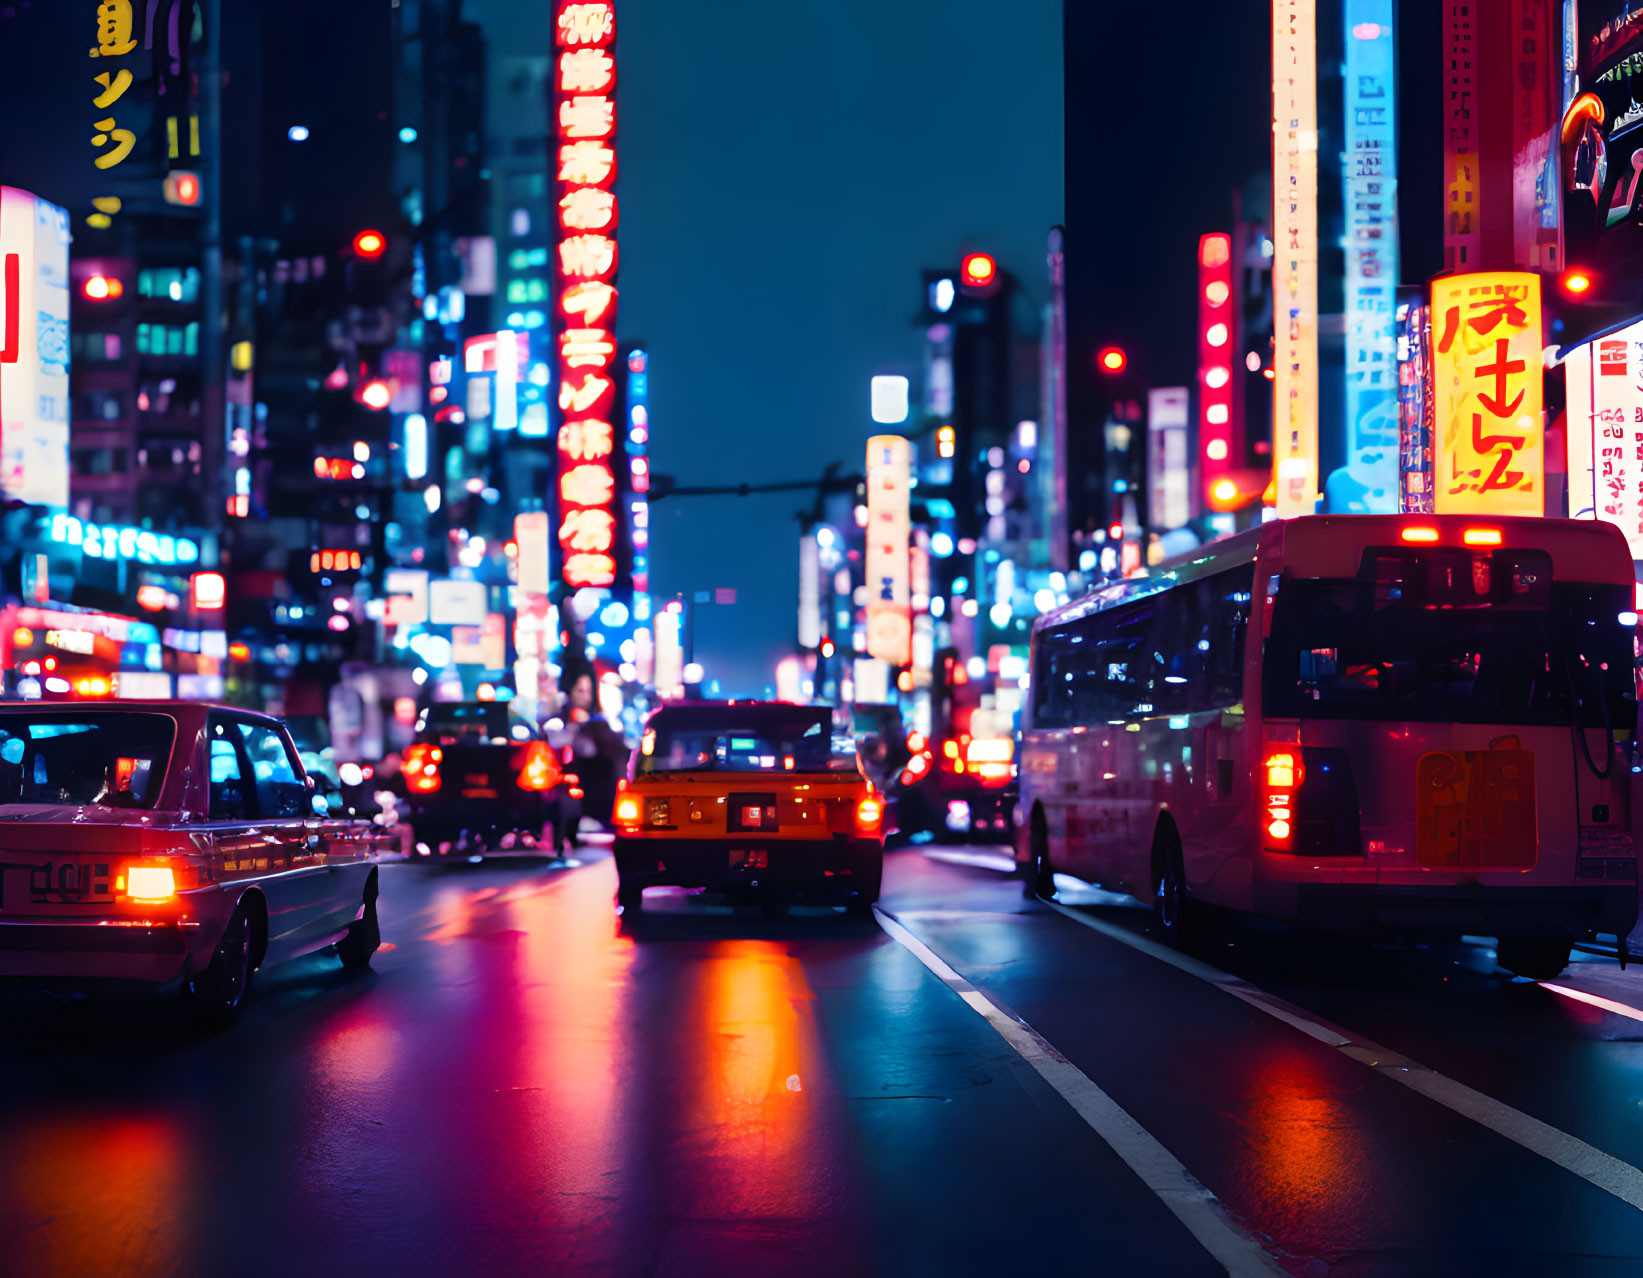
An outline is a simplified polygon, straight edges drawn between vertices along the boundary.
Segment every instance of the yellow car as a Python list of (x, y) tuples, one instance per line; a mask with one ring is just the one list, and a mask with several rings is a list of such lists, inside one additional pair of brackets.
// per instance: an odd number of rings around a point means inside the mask
[(626, 912), (638, 913), (644, 888), (659, 885), (710, 888), (736, 899), (775, 903), (800, 899), (866, 910), (878, 899), (882, 874), (884, 801), (863, 773), (852, 742), (834, 743), (830, 707), (763, 702), (677, 703), (651, 715), (617, 800), (615, 855), (619, 878), (618, 903)]

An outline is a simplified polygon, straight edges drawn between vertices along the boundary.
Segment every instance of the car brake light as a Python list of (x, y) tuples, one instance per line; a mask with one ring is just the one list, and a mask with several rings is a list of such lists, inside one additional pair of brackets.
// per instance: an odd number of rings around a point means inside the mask
[(957, 759), (959, 756), (959, 745), (957, 741), (951, 740), (943, 741), (943, 754), (948, 759)]
[(1463, 540), (1466, 545), (1479, 546), (1501, 546), (1503, 539), (1502, 533), (1499, 529), (1469, 528), (1464, 531)]
[(615, 812), (615, 818), (618, 824), (637, 826), (641, 818), (641, 811), (639, 801), (632, 797), (621, 797), (616, 805)]
[(560, 774), (552, 751), (545, 741), (533, 741), (528, 744), (524, 751), (517, 784), (521, 790), (541, 792), (552, 789), (559, 782)]
[(869, 797), (859, 801), (856, 810), (856, 823), (862, 831), (877, 832), (883, 817), (883, 804), (875, 798)]
[(416, 743), (407, 748), (402, 762), (408, 790), (415, 793), (432, 793), (440, 790), (441, 780), (438, 766), (444, 756), (441, 748), (426, 743)]
[(925, 743), (923, 735), (916, 730), (908, 734), (906, 745), (909, 751), (915, 755), (924, 751)]
[(1265, 785), (1265, 830), (1268, 846), (1281, 851), (1293, 850), (1294, 794), (1305, 778), (1299, 746), (1287, 749), (1269, 749), (1263, 762)]
[[(175, 877), (171, 868), (163, 866), (132, 866), (127, 868), (123, 881), (123, 892), (130, 900), (152, 903), (170, 900), (176, 895)], [(117, 880), (116, 889), (121, 890), (121, 881)]]
[(1400, 536), (1404, 542), (1415, 543), (1436, 543), (1439, 539), (1439, 533), (1436, 528), (1428, 526), (1410, 526), (1401, 530)]

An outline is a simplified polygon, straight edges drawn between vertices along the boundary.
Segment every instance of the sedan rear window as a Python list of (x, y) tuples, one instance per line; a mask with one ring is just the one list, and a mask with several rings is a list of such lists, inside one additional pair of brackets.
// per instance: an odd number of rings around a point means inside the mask
[(97, 806), (111, 808), (152, 809), (159, 796), (176, 733), (173, 719), (158, 713), (0, 714), (0, 804)]

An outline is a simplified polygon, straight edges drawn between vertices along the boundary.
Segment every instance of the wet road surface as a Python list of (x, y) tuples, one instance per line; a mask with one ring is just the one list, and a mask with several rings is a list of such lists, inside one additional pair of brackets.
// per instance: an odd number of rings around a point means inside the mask
[(781, 918), (653, 891), (637, 924), (613, 914), (613, 869), (596, 848), (576, 867), (497, 859), (474, 867), (384, 866), (380, 909), (387, 946), (360, 977), (321, 955), (263, 973), (241, 1024), (222, 1036), (193, 1034), (170, 1005), (6, 1011), (0, 1023), (0, 1272), (8, 1275), (361, 1273), (637, 1275), (1052, 1274), (1637, 1275), (1643, 1266), (1643, 973), (1592, 958), (1550, 989), (1503, 975), (1482, 943), (1435, 949), (1304, 946), (1252, 927), (1215, 928), (1185, 961), (1155, 949), (1144, 912), (1064, 880), (1060, 907), (1025, 901), (996, 853), (944, 848), (890, 855), (881, 921), (801, 909)]

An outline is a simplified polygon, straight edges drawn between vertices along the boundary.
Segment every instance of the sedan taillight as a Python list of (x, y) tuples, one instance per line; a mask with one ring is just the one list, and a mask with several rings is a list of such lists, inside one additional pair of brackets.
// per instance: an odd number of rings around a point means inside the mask
[(439, 765), (443, 757), (442, 748), (426, 743), (416, 743), (407, 748), (403, 758), (402, 769), (406, 779), (407, 789), (413, 793), (425, 794), (439, 791), (441, 784)]
[(133, 865), (127, 867), (124, 872), (116, 881), (116, 891), (130, 900), (143, 903), (158, 903), (172, 900), (176, 895), (175, 874), (169, 866), (153, 866)]
[(526, 747), (521, 758), (517, 784), (521, 790), (540, 792), (550, 790), (559, 783), (561, 774), (553, 752), (546, 742), (532, 741)]

